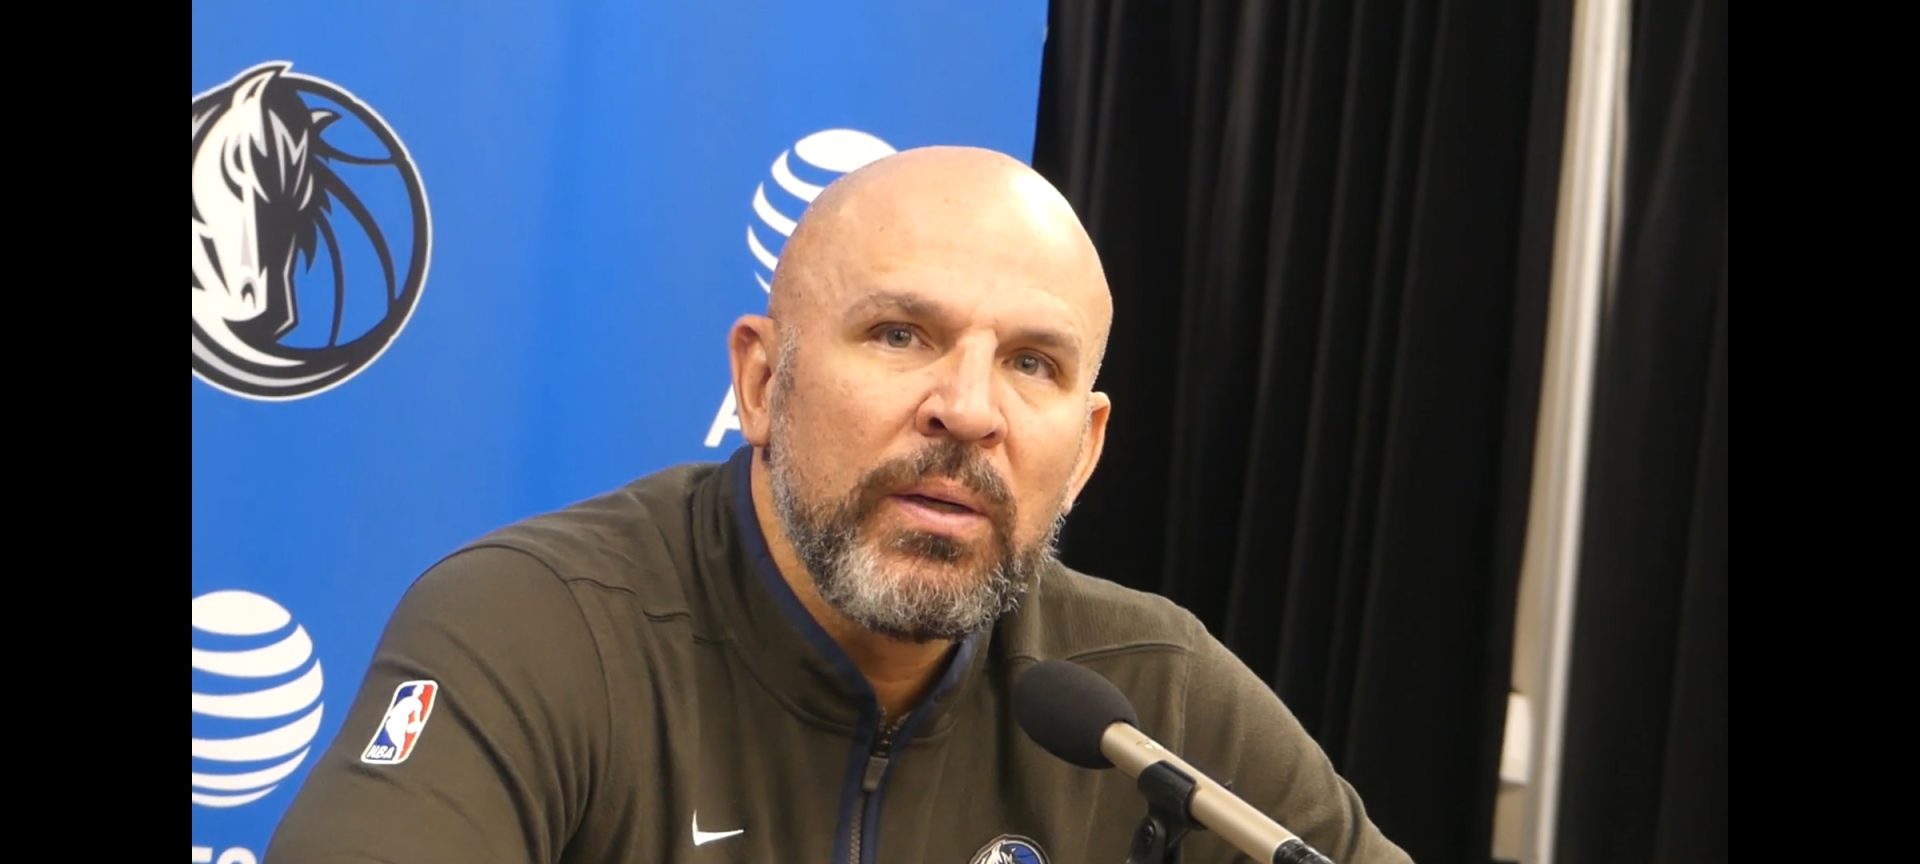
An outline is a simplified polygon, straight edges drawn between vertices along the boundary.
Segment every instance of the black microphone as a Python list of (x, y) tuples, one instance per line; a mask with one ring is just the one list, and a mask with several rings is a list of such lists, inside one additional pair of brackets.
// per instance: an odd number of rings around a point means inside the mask
[(1016, 679), (1012, 694), (1015, 719), (1030, 738), (1055, 756), (1080, 767), (1102, 769), (1116, 766), (1136, 780), (1160, 763), (1183, 775), (1179, 781), (1192, 784), (1190, 797), (1182, 803), (1190, 820), (1214, 831), (1253, 860), (1286, 864), (1334, 864), (1298, 837), (1152, 740), (1137, 728), (1137, 713), (1129, 701), (1109, 680), (1090, 670), (1066, 661), (1049, 660), (1038, 663)]

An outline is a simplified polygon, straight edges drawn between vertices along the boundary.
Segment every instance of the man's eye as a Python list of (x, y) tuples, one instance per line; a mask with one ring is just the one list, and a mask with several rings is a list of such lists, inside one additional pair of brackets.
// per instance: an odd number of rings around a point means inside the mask
[(895, 326), (886, 328), (883, 332), (883, 338), (889, 347), (902, 348), (911, 347), (914, 342), (914, 334), (910, 328)]
[(1041, 376), (1050, 376), (1053, 372), (1051, 365), (1045, 358), (1030, 353), (1017, 355), (1013, 362), (1017, 371), (1023, 374)]

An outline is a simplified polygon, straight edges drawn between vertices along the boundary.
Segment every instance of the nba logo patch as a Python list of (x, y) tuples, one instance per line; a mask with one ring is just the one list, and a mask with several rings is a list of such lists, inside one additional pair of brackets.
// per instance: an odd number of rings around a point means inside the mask
[(971, 860), (971, 864), (1048, 864), (1048, 860), (1038, 843), (1030, 838), (1021, 835), (1003, 834), (983, 846)]
[(380, 725), (360, 759), (369, 764), (394, 765), (405, 761), (413, 751), (437, 700), (438, 686), (435, 681), (408, 681), (397, 687)]

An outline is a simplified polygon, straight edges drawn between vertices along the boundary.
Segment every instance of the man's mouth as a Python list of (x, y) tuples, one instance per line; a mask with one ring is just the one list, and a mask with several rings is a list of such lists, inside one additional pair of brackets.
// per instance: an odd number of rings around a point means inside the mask
[(906, 493), (898, 496), (906, 500), (917, 503), (939, 512), (958, 514), (969, 514), (979, 512), (962, 503), (927, 494), (913, 493)]

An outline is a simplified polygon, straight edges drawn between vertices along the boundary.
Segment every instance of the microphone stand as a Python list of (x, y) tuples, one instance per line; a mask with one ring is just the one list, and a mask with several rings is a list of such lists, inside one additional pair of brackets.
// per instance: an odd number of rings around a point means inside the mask
[(1165, 761), (1157, 761), (1143, 769), (1137, 779), (1137, 787), (1147, 800), (1147, 813), (1136, 830), (1126, 864), (1177, 864), (1180, 860), (1180, 843), (1191, 830), (1206, 830), (1190, 818), (1189, 802), (1197, 786), (1194, 779)]

